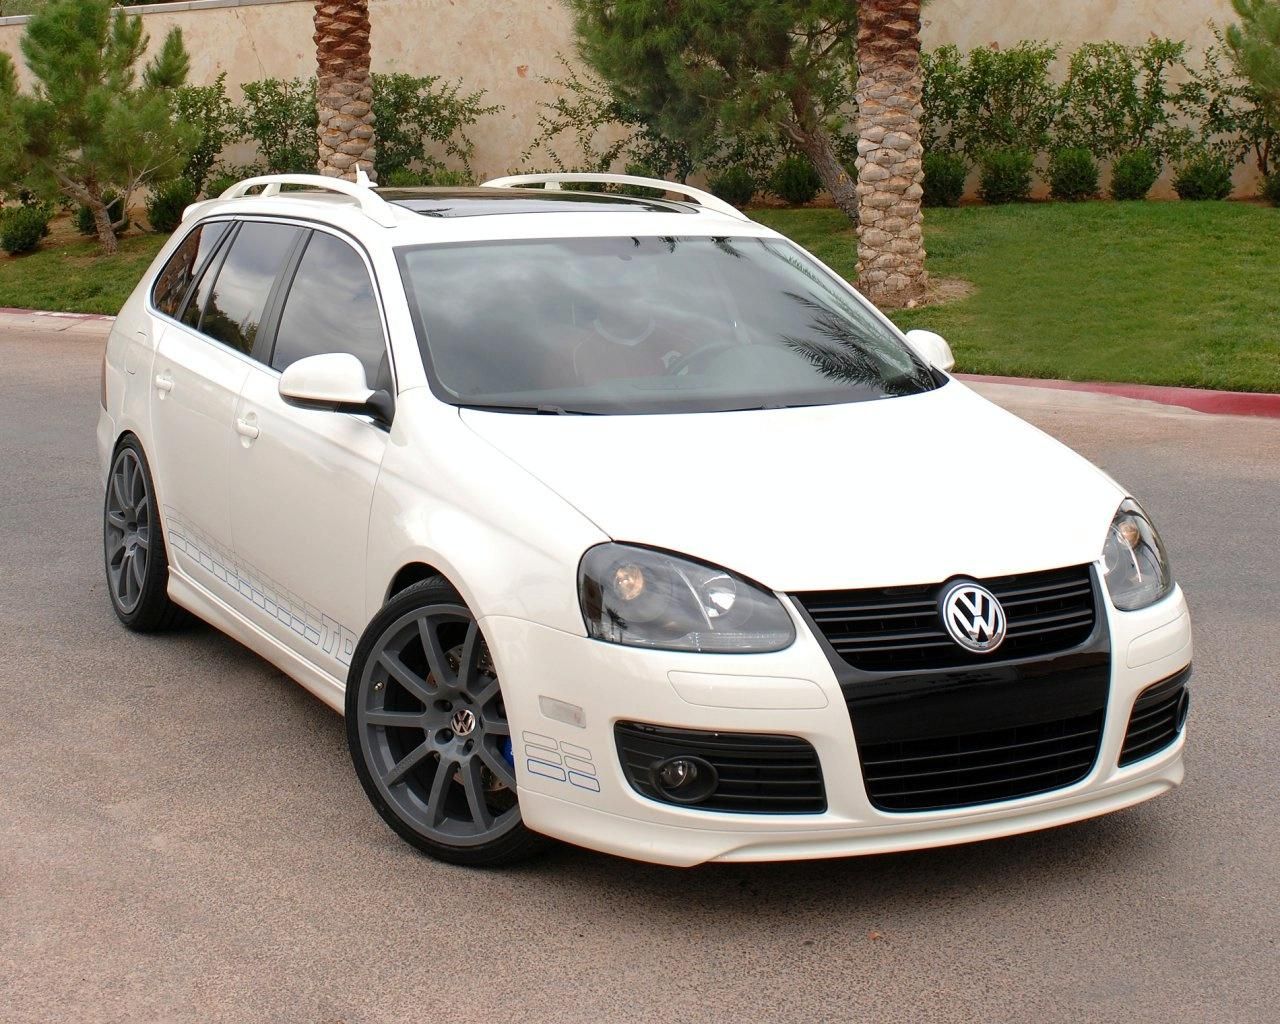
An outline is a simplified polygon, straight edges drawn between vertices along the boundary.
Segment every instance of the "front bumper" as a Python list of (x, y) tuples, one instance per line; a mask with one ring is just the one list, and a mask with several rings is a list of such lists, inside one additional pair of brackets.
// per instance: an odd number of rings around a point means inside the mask
[[(1117, 766), (1133, 703), (1142, 689), (1181, 670), (1192, 661), (1191, 634), (1185, 599), (1177, 588), (1166, 599), (1138, 612), (1117, 612), (1102, 600), (1110, 631), (1111, 660), (1109, 697), (1098, 757), (1088, 775), (1070, 786), (1025, 798), (938, 811), (891, 813), (873, 807), (863, 786), (858, 754), (846, 699), (824, 650), (797, 614), (797, 641), (787, 651), (758, 655), (711, 655), (641, 650), (599, 642), (512, 617), (492, 616), (482, 619), (503, 688), (512, 737), (523, 818), (532, 829), (588, 848), (656, 863), (685, 866), (703, 862), (805, 859), (923, 848), (1004, 836), (1072, 822), (1127, 807), (1166, 792), (1182, 780), (1185, 731), (1168, 747), (1123, 769)], [(816, 749), (822, 768), (828, 810), (817, 814), (755, 814), (700, 810), (650, 800), (636, 792), (624, 777), (615, 744), (614, 725), (620, 721), (711, 731), (767, 733), (801, 737)]]

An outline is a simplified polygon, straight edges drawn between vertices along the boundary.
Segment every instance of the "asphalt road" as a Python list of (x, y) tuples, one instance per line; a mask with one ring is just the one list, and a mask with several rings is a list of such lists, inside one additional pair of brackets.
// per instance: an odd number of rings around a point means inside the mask
[(0, 329), (0, 999), (0, 1021), (459, 1022), (1156, 1021), (1273, 1022), (1280, 1018), (1280, 543), (1280, 422), (1212, 417), (1094, 396), (995, 387), (987, 392), (1075, 446), (1129, 485), (1157, 517), (1194, 610), (1197, 650), (1187, 783), (1171, 795), (1104, 819), (1019, 838), (910, 854), (795, 864), (662, 869), (563, 847), (523, 869), (493, 874), (439, 865), (410, 851), (374, 816), (350, 768), (339, 718), (243, 647), (204, 626), (160, 638), (131, 636), (115, 622), (103, 586), (94, 438), (102, 327), (82, 324), (62, 333)]

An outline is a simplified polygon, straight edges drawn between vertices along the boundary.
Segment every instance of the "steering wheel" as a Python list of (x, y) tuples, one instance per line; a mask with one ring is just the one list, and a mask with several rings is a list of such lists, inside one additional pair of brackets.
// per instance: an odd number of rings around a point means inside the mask
[(697, 363), (707, 359), (713, 355), (726, 350), (738, 347), (737, 343), (729, 342), (719, 342), (710, 344), (676, 360), (667, 368), (667, 376), (673, 376), (678, 375), (693, 367)]

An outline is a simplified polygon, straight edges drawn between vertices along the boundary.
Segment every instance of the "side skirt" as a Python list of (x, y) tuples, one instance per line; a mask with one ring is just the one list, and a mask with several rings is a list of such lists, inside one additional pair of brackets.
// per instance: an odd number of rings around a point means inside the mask
[(340, 715), (345, 712), (345, 683), (313, 665), (234, 611), (229, 605), (170, 564), (169, 571), (168, 595), (174, 602), (233, 638), (284, 672)]

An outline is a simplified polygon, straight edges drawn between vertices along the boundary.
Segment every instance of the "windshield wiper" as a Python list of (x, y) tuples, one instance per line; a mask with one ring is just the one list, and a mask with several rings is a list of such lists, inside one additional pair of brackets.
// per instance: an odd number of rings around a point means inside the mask
[(541, 415), (600, 415), (600, 413), (585, 410), (569, 409), (553, 404), (523, 405), (519, 404), (488, 404), (464, 403), (460, 407), (473, 410)]

